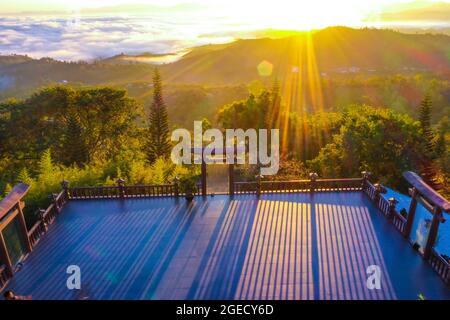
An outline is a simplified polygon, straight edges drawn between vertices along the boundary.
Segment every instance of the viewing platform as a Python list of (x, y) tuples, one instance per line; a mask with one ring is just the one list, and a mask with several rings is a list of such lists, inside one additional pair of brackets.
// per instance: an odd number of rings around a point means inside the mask
[[(114, 187), (70, 188), (66, 182), (63, 192), (54, 196), (54, 203), (42, 214), (41, 219), (27, 234), (33, 248), (19, 264), (5, 287), (21, 294), (32, 295), (34, 299), (297, 299), (417, 299), (420, 293), (428, 299), (450, 299), (449, 264), (434, 248), (433, 238), (448, 209), (446, 200), (427, 189), (425, 184), (411, 173), (405, 173), (407, 180), (413, 183), (412, 200), (430, 208), (431, 225), (426, 246), (418, 248), (408, 240), (415, 209), (413, 205), (406, 217), (395, 209), (395, 199), (384, 199), (382, 186), (370, 183), (367, 175), (357, 179), (320, 180), (313, 176), (308, 180), (284, 182), (234, 182), (233, 194), (196, 196), (193, 202), (186, 202), (176, 184), (161, 186), (127, 186), (121, 181)], [(66, 268), (75, 264), (81, 269), (81, 290), (68, 290)], [(380, 289), (370, 289), (367, 284), (369, 266), (377, 266), (380, 271)]]

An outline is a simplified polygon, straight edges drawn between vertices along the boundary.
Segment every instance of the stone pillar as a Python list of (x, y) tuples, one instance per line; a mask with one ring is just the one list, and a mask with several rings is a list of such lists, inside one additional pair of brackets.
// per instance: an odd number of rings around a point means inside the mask
[(314, 172), (312, 172), (309, 174), (310, 182), (310, 192), (313, 193), (315, 192), (316, 186), (316, 181), (318, 177), (318, 174)]
[(65, 193), (66, 199), (67, 201), (70, 197), (69, 188), (70, 182), (66, 180), (64, 180), (61, 182), (61, 186)]
[(360, 174), (362, 174), (362, 190), (364, 191), (366, 189), (368, 180), (371, 174), (371, 173), (367, 171), (364, 171)]
[(47, 233), (48, 228), (48, 224), (46, 223), (44, 218), (45, 210), (41, 209), (39, 209), (38, 213), (38, 217), (41, 222), (42, 227), (45, 233), (46, 231)]
[(125, 181), (122, 179), (120, 178), (116, 180), (116, 182), (119, 188), (119, 195), (121, 199), (125, 198), (125, 189), (124, 191)]
[(394, 217), (394, 216), (396, 205), (399, 202), (393, 197), (392, 197), (388, 199), (389, 203), (389, 211), (388, 218), (391, 219)]

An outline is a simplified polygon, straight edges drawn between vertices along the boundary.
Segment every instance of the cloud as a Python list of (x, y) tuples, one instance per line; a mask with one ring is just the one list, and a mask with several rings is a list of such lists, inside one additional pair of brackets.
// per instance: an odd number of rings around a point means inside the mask
[(55, 18), (38, 16), (30, 17), (0, 17), (0, 54), (26, 54), (34, 58), (49, 57), (61, 60), (88, 60), (107, 57), (122, 53), (135, 54), (146, 52), (161, 54), (178, 52), (194, 45), (204, 44), (214, 42), (210, 39), (202, 38), (200, 30), (196, 31), (193, 26), (196, 22), (189, 18), (181, 17), (175, 21), (161, 15), (134, 16), (130, 17), (80, 16), (74, 16)]

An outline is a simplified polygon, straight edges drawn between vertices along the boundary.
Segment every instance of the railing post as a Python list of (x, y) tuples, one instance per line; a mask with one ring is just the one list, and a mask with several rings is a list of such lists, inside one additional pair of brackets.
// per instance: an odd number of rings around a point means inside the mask
[(392, 219), (393, 218), (395, 213), (396, 205), (398, 202), (398, 200), (393, 197), (392, 197), (388, 199), (389, 203), (389, 210), (388, 219)]
[(49, 195), (49, 198), (52, 202), (58, 214), (60, 213), (61, 208), (59, 207), (57, 199), (58, 195), (59, 194), (53, 193)]
[(66, 180), (64, 180), (61, 182), (61, 186), (64, 191), (66, 198), (67, 201), (70, 197), (69, 190), (69, 186), (70, 182)]
[(257, 187), (257, 188), (256, 192), (258, 197), (261, 195), (261, 181), (263, 177), (260, 173), (259, 175), (256, 175)]
[(409, 189), (409, 193), (411, 197), (411, 201), (408, 212), (407, 216), (407, 220), (405, 226), (403, 235), (405, 238), (409, 238), (412, 228), (415, 217), (416, 210), (417, 204), (417, 198), (418, 194), (417, 189), (413, 187)]
[(38, 212), (38, 217), (41, 222), (42, 227), (45, 233), (48, 229), (48, 225), (45, 221), (45, 216), (44, 218), (45, 210), (41, 209), (39, 209)]
[(234, 195), (234, 165), (235, 164), (231, 163), (229, 164), (228, 165), (228, 172), (229, 190), (229, 195), (232, 196)]
[(179, 195), (179, 186), (178, 181), (179, 183), (179, 179), (176, 175), (172, 180), (173, 182), (175, 197), (178, 197)]
[(313, 193), (315, 192), (316, 186), (316, 182), (318, 175), (317, 173), (313, 172), (312, 171), (309, 175), (310, 181), (310, 192)]
[(435, 243), (438, 233), (439, 224), (441, 220), (441, 216), (442, 212), (440, 208), (435, 207), (433, 211), (433, 216), (428, 236), (423, 256), (425, 260), (428, 260), (430, 256), (432, 248), (434, 247)]
[(362, 184), (361, 186), (363, 191), (365, 191), (367, 187), (368, 180), (371, 174), (371, 173), (367, 171), (363, 171), (362, 174)]
[(122, 200), (125, 196), (125, 191), (124, 187), (125, 185), (125, 181), (122, 179), (120, 178), (116, 180), (117, 186), (118, 184), (120, 198), (122, 198)]

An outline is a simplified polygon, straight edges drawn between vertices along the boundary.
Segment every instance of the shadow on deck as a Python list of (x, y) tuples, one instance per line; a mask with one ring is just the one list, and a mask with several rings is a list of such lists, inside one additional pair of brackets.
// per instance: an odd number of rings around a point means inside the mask
[[(205, 200), (199, 197), (189, 205), (182, 199), (167, 198), (147, 199), (70, 201), (45, 236), (26, 260), (22, 269), (10, 282), (8, 287), (20, 294), (32, 294), (35, 299), (416, 299), (420, 292), (430, 299), (450, 299), (450, 291), (430, 267), (386, 220), (362, 192), (324, 192), (320, 193), (265, 194), (258, 198), (253, 195), (209, 197)], [(81, 269), (82, 290), (68, 291), (66, 267), (77, 264)], [(381, 290), (369, 290), (366, 285), (367, 275), (366, 270), (372, 264), (381, 268)]]

